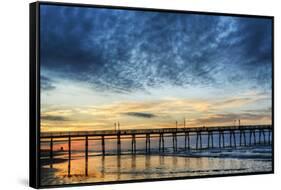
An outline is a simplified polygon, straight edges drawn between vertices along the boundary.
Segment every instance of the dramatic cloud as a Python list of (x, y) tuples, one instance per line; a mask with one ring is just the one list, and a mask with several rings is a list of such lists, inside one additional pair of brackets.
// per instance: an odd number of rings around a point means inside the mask
[(90, 84), (93, 89), (111, 91), (121, 93), (127, 93), (137, 90), (144, 90), (149, 91), (150, 88), (163, 86), (168, 84), (176, 86), (188, 87), (193, 86), (209, 86), (217, 88), (226, 87), (230, 85), (239, 85), (239, 87), (271, 89), (272, 41), (271, 37), (272, 29), (272, 23), (270, 19), (262, 18), (255, 18), (169, 13), (164, 13), (87, 8), (80, 8), (46, 5), (42, 5), (41, 10), (41, 44), (41, 65), (43, 69), (60, 78), (80, 81)]
[(243, 124), (266, 124), (272, 122), (272, 41), (272, 19), (265, 17), (247, 17), (176, 13), (109, 9), (48, 5), (40, 5), (40, 55), (42, 131), (46, 130), (89, 130), (114, 129), (114, 123), (119, 122), (122, 129), (127, 128), (175, 127), (176, 120), (181, 127), (185, 119), (187, 126), (218, 125), (231, 125), (235, 119), (241, 119)]
[(49, 77), (41, 76), (40, 78), (40, 82), (41, 88), (42, 90), (47, 91), (55, 89), (55, 87), (52, 83), (51, 79), (47, 78)]

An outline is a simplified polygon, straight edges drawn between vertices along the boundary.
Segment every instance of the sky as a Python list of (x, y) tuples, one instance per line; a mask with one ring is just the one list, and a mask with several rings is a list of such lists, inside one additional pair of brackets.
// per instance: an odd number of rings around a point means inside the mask
[(244, 17), (141, 11), (47, 5), (40, 5), (40, 33), (41, 127), (41, 131), (106, 130), (114, 129), (114, 123), (119, 122), (122, 129), (175, 127), (177, 121), (178, 127), (182, 127), (185, 121), (186, 127), (201, 126), (214, 126), (237, 125), (239, 119), (242, 124), (270, 124), (272, 111), (271, 97), (272, 89), (272, 20), (268, 18)]

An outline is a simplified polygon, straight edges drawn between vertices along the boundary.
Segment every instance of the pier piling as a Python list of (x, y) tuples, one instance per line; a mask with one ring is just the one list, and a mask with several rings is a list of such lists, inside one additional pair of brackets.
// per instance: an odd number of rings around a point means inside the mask
[(239, 143), (241, 147), (242, 145), (242, 140), (244, 142), (243, 145), (246, 146), (247, 145), (246, 142), (246, 135), (244, 130), (239, 130), (239, 136), (240, 134), (239, 139), (240, 143)]
[(85, 139), (85, 175), (88, 176), (88, 136), (86, 136)]
[(102, 154), (105, 155), (105, 137), (103, 135), (101, 138), (102, 150)]
[(150, 133), (146, 134), (146, 153), (150, 153), (150, 134), (148, 134)]
[(197, 131), (196, 134), (196, 148), (198, 151), (199, 147), (198, 148), (199, 145), (199, 140), (200, 142), (200, 149), (202, 149), (202, 140), (201, 131)]
[(189, 132), (185, 132), (185, 151), (186, 149), (190, 150), (190, 136)]
[(270, 146), (271, 142), (271, 131), (269, 129), (268, 134), (268, 143)]
[(120, 155), (121, 153), (121, 139), (120, 132), (118, 132), (117, 137), (117, 154)]
[(256, 144), (256, 132), (257, 131), (253, 130), (254, 143), (255, 146)]
[[(214, 148), (213, 137), (213, 132), (212, 131), (208, 131), (208, 148), (211, 148), (209, 147)], [(210, 140), (211, 142), (211, 147), (210, 144)]]
[[(224, 131), (220, 130), (219, 130), (219, 148), (223, 147), (224, 149), (225, 145), (224, 136)], [(223, 143), (221, 143), (221, 142), (222, 142)], [(222, 147), (221, 145), (222, 144)]]
[(232, 147), (232, 137), (233, 139), (233, 143), (235, 148), (236, 146), (236, 140), (235, 131), (234, 130), (230, 130), (229, 132), (230, 136), (230, 147)]
[(70, 178), (71, 174), (71, 136), (69, 136), (68, 139), (68, 175)]
[(162, 151), (163, 153), (165, 148), (164, 139), (164, 135), (165, 134), (161, 133), (162, 139)]
[(177, 133), (172, 133), (173, 139), (173, 151), (176, 152), (177, 150)]
[(266, 144), (265, 135), (265, 133), (263, 129), (262, 130), (263, 140), (263, 144)]
[(131, 149), (131, 153), (134, 154), (136, 153), (136, 137), (134, 133), (132, 136)]
[(50, 164), (51, 162), (50, 166), (52, 169), (53, 165), (53, 138), (51, 138), (50, 141)]

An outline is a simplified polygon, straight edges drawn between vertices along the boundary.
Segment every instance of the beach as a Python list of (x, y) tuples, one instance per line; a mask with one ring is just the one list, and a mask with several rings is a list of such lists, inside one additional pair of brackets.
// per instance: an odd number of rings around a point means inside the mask
[[(268, 172), (272, 171), (272, 148), (270, 144), (264, 145), (257, 143), (255, 146), (229, 147), (226, 139), (226, 147), (222, 149), (217, 147), (198, 150), (193, 149), (195, 141), (192, 140), (192, 145), (190, 150), (184, 150), (182, 140), (179, 138), (179, 148), (177, 152), (174, 152), (167, 139), (166, 147), (163, 153), (158, 151), (157, 144), (157, 139), (152, 139), (152, 149), (150, 154), (145, 154), (140, 139), (139, 146), (135, 154), (131, 154), (130, 147), (130, 142), (125, 140), (121, 141), (123, 146), (121, 155), (117, 155), (113, 146), (114, 142), (107, 142), (108, 148), (104, 156), (98, 148), (99, 142), (94, 141), (90, 143), (90, 148), (88, 160), (88, 164), (86, 167), (85, 154), (83, 148), (79, 148), (79, 143), (83, 145), (83, 141), (73, 142), (74, 148), (71, 153), (70, 172), (68, 170), (68, 156), (67, 151), (59, 150), (59, 147), (64, 146), (63, 142), (56, 143), (57, 149), (54, 153), (54, 158), (52, 163), (48, 157), (48, 152), (44, 153), (41, 160), (41, 185), (46, 186), (50, 185), (69, 184), (82, 183), (111, 182), (150, 179), (158, 179), (179, 177), (210, 176), (228, 174), (241, 174), (248, 173)], [(205, 142), (204, 136), (202, 141)]]

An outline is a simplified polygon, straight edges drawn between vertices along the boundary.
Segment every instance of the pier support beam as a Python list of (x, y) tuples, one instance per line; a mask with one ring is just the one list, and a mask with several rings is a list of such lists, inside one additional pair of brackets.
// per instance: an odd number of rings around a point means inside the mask
[(254, 141), (254, 145), (256, 145), (256, 132), (254, 128), (253, 133)]
[(176, 152), (177, 150), (177, 133), (172, 133), (173, 139), (173, 151)]
[(234, 130), (230, 130), (229, 132), (230, 136), (230, 147), (232, 147), (232, 137), (233, 139), (233, 143), (235, 148), (236, 146), (236, 140), (235, 131)]
[[(208, 148), (211, 148), (209, 147), (214, 148), (213, 139), (213, 132), (212, 131), (208, 131)], [(211, 142), (211, 147), (210, 144), (210, 140)]]
[(249, 141), (248, 145), (251, 146), (252, 138), (252, 130), (249, 130)]
[(131, 147), (131, 153), (134, 154), (136, 153), (136, 138), (134, 133), (132, 136), (132, 140), (131, 144), (132, 142)]
[(68, 175), (70, 178), (71, 174), (71, 136), (69, 136), (68, 139)]
[(247, 144), (246, 136), (246, 132), (243, 130), (244, 143), (244, 146), (248, 145)]
[(252, 145), (252, 137), (253, 135), (254, 143), (253, 144), (256, 145), (256, 137), (255, 130), (250, 130), (249, 144), (250, 147)]
[[(219, 148), (223, 147), (224, 149), (225, 145), (224, 136), (224, 131), (220, 130), (222, 131), (219, 131)], [(220, 145), (222, 144), (222, 146)], [(221, 142), (222, 140), (222, 143)]]
[(85, 175), (88, 176), (88, 136), (86, 136), (85, 139)]
[(265, 132), (266, 131), (262, 130), (263, 138), (263, 143), (265, 146), (266, 143), (266, 139)]
[(162, 132), (162, 151), (163, 153), (165, 148), (164, 139), (164, 134)]
[(236, 135), (235, 130), (233, 130), (233, 134), (234, 146), (236, 149)]
[(190, 147), (190, 137), (189, 132), (185, 132), (185, 150), (188, 149), (189, 151)]
[(105, 154), (105, 137), (103, 135), (101, 138), (102, 150), (103, 157)]
[(159, 153), (160, 151), (164, 152), (164, 145), (165, 147), (164, 142), (164, 137), (163, 133), (160, 133), (159, 136)]
[(239, 130), (239, 145), (242, 146), (242, 132), (243, 131)]
[(196, 148), (198, 151), (198, 145), (200, 140), (200, 149), (202, 149), (202, 140), (201, 131), (197, 131), (196, 134)]
[(268, 133), (268, 144), (270, 145), (272, 143), (271, 140), (271, 133), (272, 135), (271, 130), (269, 130)]
[(244, 140), (244, 141), (243, 145), (246, 146), (246, 138), (245, 131), (243, 130), (239, 130), (239, 133), (240, 137), (239, 135), (240, 146), (242, 146), (242, 140)]
[(158, 141), (159, 149), (159, 153), (161, 149), (161, 132), (159, 135), (159, 143)]
[[(261, 144), (265, 144), (265, 140), (266, 142), (265, 137), (265, 133), (263, 129), (260, 129), (259, 132), (259, 142), (257, 143)], [(262, 139), (261, 135), (262, 137), (263, 135), (263, 142), (262, 142), (261, 138)]]
[(146, 134), (146, 153), (150, 153), (150, 134)]
[(50, 166), (52, 169), (53, 165), (53, 138), (51, 138), (50, 141)]
[(119, 132), (117, 135), (117, 154), (120, 155), (121, 153), (121, 137)]

